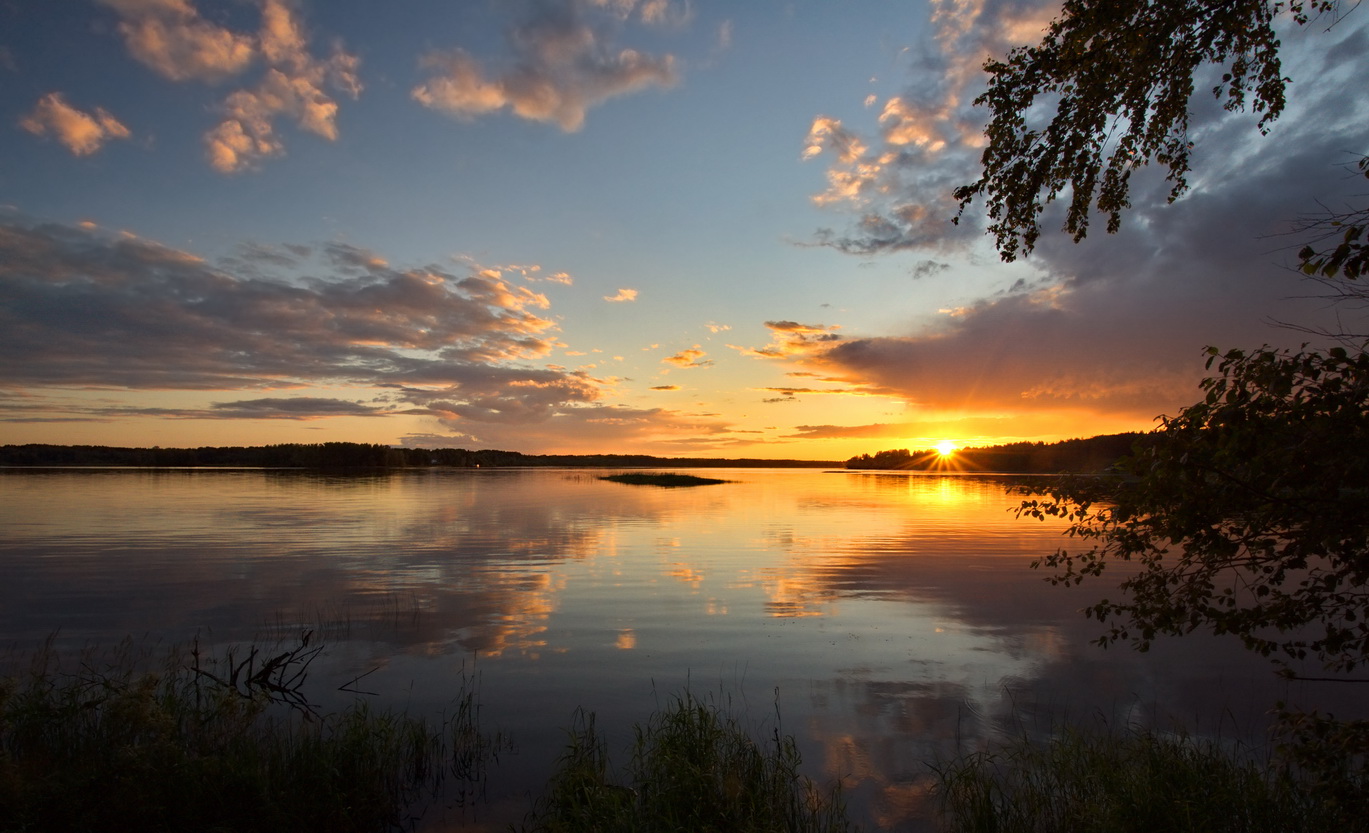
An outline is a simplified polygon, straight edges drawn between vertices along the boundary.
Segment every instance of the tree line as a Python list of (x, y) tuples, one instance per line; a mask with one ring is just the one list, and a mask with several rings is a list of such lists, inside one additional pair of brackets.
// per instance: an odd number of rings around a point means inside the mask
[(71, 446), (34, 444), (0, 446), (0, 467), (185, 467), (338, 468), (381, 468), (390, 469), (440, 467), (620, 467), (627, 468), (661, 466), (696, 467), (833, 467), (839, 465), (837, 461), (689, 458), (668, 458), (645, 455), (602, 454), (594, 455), (532, 455), (506, 450), (445, 448), (400, 448), (379, 444), (329, 442), (312, 444), (293, 443), (251, 447), (143, 448), (82, 445)]
[(1050, 443), (1036, 442), (1021, 442), (985, 447), (966, 448), (955, 451), (948, 459), (935, 449), (917, 450), (895, 449), (851, 457), (845, 464), (847, 469), (888, 470), (986, 472), (1019, 474), (1096, 473), (1107, 471), (1125, 457), (1147, 442), (1147, 434), (1132, 432)]

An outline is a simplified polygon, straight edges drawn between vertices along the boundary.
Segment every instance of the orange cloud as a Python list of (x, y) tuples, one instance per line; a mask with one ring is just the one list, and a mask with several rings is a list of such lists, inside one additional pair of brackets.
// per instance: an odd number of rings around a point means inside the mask
[[(629, 48), (614, 49), (609, 43), (610, 35), (586, 21), (583, 4), (572, 2), (546, 10), (516, 26), (510, 38), (519, 55), (513, 68), (499, 75), (489, 77), (479, 62), (463, 49), (435, 52), (422, 59), (423, 66), (433, 72), (430, 78), (412, 89), (411, 97), (422, 105), (465, 120), (507, 108), (520, 118), (557, 124), (565, 132), (575, 132), (582, 128), (588, 109), (612, 97), (627, 94), (652, 86), (671, 87), (678, 81), (673, 55), (651, 56)], [(655, 0), (640, 3), (592, 0), (589, 9), (596, 6), (623, 20), (635, 11), (643, 22), (656, 23), (666, 21), (669, 4)]]
[(274, 130), (274, 120), (281, 115), (294, 119), (300, 128), (331, 141), (337, 138), (336, 118), (338, 109), (337, 101), (323, 89), (328, 86), (354, 98), (358, 97), (362, 88), (357, 75), (359, 59), (337, 47), (327, 60), (318, 60), (309, 53), (305, 38), (291, 9), (283, 0), (265, 0), (260, 38), (260, 51), (269, 68), (256, 89), (235, 91), (226, 99), (223, 107), (225, 119), (205, 137), (207, 158), (213, 168), (226, 174), (251, 168), (264, 159), (282, 154), (285, 150)]
[(757, 358), (780, 359), (822, 352), (843, 339), (836, 331), (840, 326), (814, 325), (803, 324), (793, 321), (765, 321), (765, 326), (772, 331), (772, 342), (764, 348), (748, 348), (735, 345), (727, 345), (743, 354)]
[(639, 292), (635, 289), (621, 288), (616, 295), (610, 296), (604, 296), (604, 300), (611, 302), (632, 302), (636, 300)]
[(176, 81), (196, 80), (215, 82), (244, 71), (256, 55), (256, 44), (251, 36), (237, 34), (204, 20), (188, 0), (96, 0), (117, 12), (121, 19), (117, 27), (132, 57), (166, 78)]
[(707, 353), (701, 349), (698, 344), (693, 347), (683, 350), (673, 355), (662, 359), (662, 363), (668, 363), (684, 368), (708, 367), (715, 363), (710, 360), (703, 360)]
[(70, 106), (58, 91), (42, 96), (33, 111), (18, 122), (24, 130), (39, 136), (51, 135), (74, 155), (83, 156), (95, 153), (110, 139), (128, 139), (132, 133), (106, 110), (97, 107), (93, 115)]

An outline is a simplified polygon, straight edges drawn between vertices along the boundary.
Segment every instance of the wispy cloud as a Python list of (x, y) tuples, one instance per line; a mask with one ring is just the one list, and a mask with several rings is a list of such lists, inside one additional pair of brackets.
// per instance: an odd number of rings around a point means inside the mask
[(506, 109), (525, 119), (553, 123), (569, 133), (581, 129), (589, 109), (613, 97), (628, 94), (653, 86), (672, 87), (678, 80), (675, 57), (668, 54), (657, 56), (613, 45), (623, 21), (633, 17), (647, 24), (658, 24), (670, 20), (672, 4), (650, 0), (641, 3), (593, 0), (562, 0), (531, 5), (529, 15), (513, 27), (508, 36), (516, 57), (511, 67), (491, 75), (468, 51), (458, 48), (430, 53), (421, 62), (432, 75), (412, 90), (411, 96), (422, 105), (465, 120)]
[[(664, 409), (641, 409), (615, 405), (593, 403), (571, 408), (563, 408), (545, 419), (517, 424), (471, 422), (456, 418), (442, 422), (450, 433), (446, 440), (448, 444), (502, 448), (537, 449), (560, 453), (595, 453), (607, 448), (617, 449), (638, 448), (652, 449), (656, 453), (702, 454), (737, 444), (740, 440), (729, 422), (716, 416), (699, 415)], [(404, 445), (421, 446), (433, 445), (440, 436), (414, 435), (404, 439)]]
[[(600, 383), (582, 373), (530, 367), (525, 362), (545, 356), (554, 348), (553, 323), (535, 312), (548, 306), (546, 297), (478, 270), (462, 275), (434, 266), (396, 268), (363, 249), (334, 246), (256, 249), (252, 276), (244, 276), (181, 251), (128, 235), (109, 236), (88, 228), (13, 222), (0, 223), (0, 387), (33, 392), (76, 388), (151, 391), (265, 390), (324, 385), (380, 387), (389, 400), (374, 412), (419, 408), (444, 418), (506, 422), (543, 419), (574, 403), (592, 403), (600, 397)], [(293, 406), (314, 415), (369, 412), (354, 405), (324, 407), (317, 399), (249, 398), (205, 409), (213, 415), (272, 412), (287, 419)]]
[(617, 303), (626, 302), (632, 302), (636, 300), (638, 295), (638, 290), (626, 288), (621, 288), (614, 296), (604, 296), (604, 300)]
[(109, 140), (130, 138), (131, 132), (111, 114), (98, 106), (93, 114), (76, 109), (67, 103), (61, 93), (54, 92), (41, 97), (33, 111), (23, 117), (19, 123), (24, 130), (39, 136), (50, 135), (74, 155), (85, 156), (96, 152)]

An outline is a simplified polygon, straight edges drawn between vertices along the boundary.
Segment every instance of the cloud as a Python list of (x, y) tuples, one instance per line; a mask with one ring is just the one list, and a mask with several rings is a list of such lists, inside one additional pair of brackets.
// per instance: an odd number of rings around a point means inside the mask
[[(1012, 47), (1039, 39), (1060, 4), (1041, 0), (931, 0), (931, 37), (910, 49), (912, 83), (901, 93), (884, 100), (869, 138), (830, 116), (815, 116), (804, 144), (803, 159), (831, 156), (826, 189), (812, 198), (816, 205), (853, 212), (858, 218), (848, 231), (818, 230), (816, 242), (845, 252), (863, 255), (908, 249), (955, 249), (975, 239), (982, 229), (973, 221), (954, 226), (950, 222), (958, 207), (950, 191), (974, 178), (983, 141), (984, 115), (971, 104), (985, 82), (981, 66), (988, 57), (1005, 55)], [(867, 108), (879, 102), (866, 99)]]
[[(703, 453), (741, 443), (729, 423), (713, 416), (697, 415), (657, 408), (639, 409), (614, 405), (593, 403), (562, 408), (545, 419), (521, 424), (473, 423), (457, 419), (441, 421), (457, 445), (499, 448), (540, 449), (543, 453), (601, 453), (604, 448), (623, 449), (641, 449), (645, 453)], [(421, 447), (433, 444), (431, 435), (415, 435), (402, 440), (403, 445)]]
[[(1195, 166), (1189, 194), (1170, 205), (1163, 171), (1147, 167), (1132, 176), (1131, 206), (1117, 235), (1097, 233), (1077, 245), (1057, 232), (1061, 211), (1053, 205), (1042, 218), (1045, 232), (1013, 285), (956, 303), (936, 326), (892, 335), (863, 334), (818, 341), (801, 329), (773, 326), (774, 342), (747, 355), (786, 361), (829, 381), (902, 398), (913, 412), (1032, 419), (1037, 413), (1091, 415), (1096, 424), (1126, 422), (1140, 429), (1198, 399), (1205, 347), (1295, 346), (1313, 336), (1274, 325), (1281, 320), (1314, 331), (1365, 331), (1364, 311), (1330, 304), (1293, 272), (1297, 215), (1327, 205), (1362, 204), (1362, 179), (1346, 176), (1343, 166), (1356, 159), (1369, 123), (1369, 91), (1355, 81), (1369, 72), (1369, 21), (1326, 31), (1300, 30), (1285, 40), (1284, 71), (1300, 83), (1290, 89), (1288, 109), (1266, 137), (1258, 136), (1251, 114), (1230, 114), (1203, 91), (1191, 100)], [(988, 1), (935, 4), (936, 41), (915, 52), (914, 80), (907, 91), (883, 103), (872, 139), (824, 117), (815, 118), (806, 146), (830, 161), (829, 188), (814, 199), (856, 217), (847, 231), (820, 231), (818, 242), (861, 255), (908, 250), (933, 253), (912, 266), (913, 278), (960, 275), (981, 267), (973, 244), (983, 229), (975, 216), (952, 228), (950, 189), (976, 176), (983, 118), (968, 103), (984, 81), (978, 65), (986, 54), (1004, 55), (1011, 44), (1038, 39), (1046, 5)], [(1212, 86), (1200, 76), (1199, 91)]]
[(597, 401), (602, 384), (582, 373), (532, 367), (526, 362), (548, 355), (555, 345), (553, 323), (536, 312), (547, 307), (546, 297), (476, 269), (460, 275), (434, 266), (398, 268), (355, 246), (289, 247), (253, 250), (254, 269), (245, 275), (131, 235), (106, 235), (90, 228), (10, 221), (0, 223), (0, 389), (28, 392), (30, 405), (58, 407), (56, 400), (41, 401), (44, 390), (77, 389), (116, 391), (255, 391), (323, 385), (378, 387), (388, 393), (376, 409), (315, 399), (246, 398), (204, 409), (210, 417), (274, 413), (274, 418), (398, 412), (413, 408), (446, 419), (509, 423), (546, 419), (568, 405)]
[(87, 113), (70, 106), (58, 91), (42, 96), (31, 113), (23, 117), (18, 124), (25, 130), (37, 136), (51, 135), (74, 155), (85, 156), (96, 152), (108, 141), (114, 139), (129, 139), (131, 132), (111, 114), (102, 108), (97, 107), (94, 114)]
[(701, 349), (699, 345), (694, 345), (694, 347), (682, 350), (673, 355), (664, 358), (660, 361), (684, 368), (695, 368), (712, 366), (714, 362), (703, 358), (708, 354)]
[(728, 346), (747, 356), (770, 359), (782, 359), (825, 351), (833, 344), (841, 340), (842, 336), (835, 332), (841, 327), (834, 325), (811, 325), (785, 320), (765, 322), (765, 326), (772, 331), (772, 342), (764, 348), (749, 348), (733, 345)]
[(96, 0), (101, 4), (114, 10), (121, 19), (117, 27), (131, 56), (164, 77), (174, 81), (192, 80), (218, 82), (244, 71), (257, 56), (257, 44), (251, 36), (238, 34), (204, 20), (188, 0)]
[[(651, 0), (641, 3), (601, 2), (597, 0), (563, 0), (533, 5), (531, 14), (512, 28), (508, 36), (516, 57), (513, 66), (493, 77), (463, 48), (431, 53), (422, 59), (422, 66), (432, 72), (429, 78), (411, 90), (412, 97), (424, 106), (458, 118), (470, 119), (505, 109), (524, 119), (553, 123), (568, 133), (581, 130), (588, 110), (612, 97), (633, 93), (651, 86), (669, 88), (679, 80), (673, 55), (656, 56), (612, 45), (619, 23), (635, 14), (643, 23), (662, 23), (668, 19), (670, 4)], [(590, 19), (592, 11), (609, 12), (606, 23)]]
[(266, 68), (257, 86), (232, 91), (221, 104), (222, 121), (205, 135), (206, 159), (217, 172), (232, 173), (255, 168), (264, 160), (284, 154), (284, 146), (274, 124), (280, 116), (293, 120), (299, 128), (328, 140), (336, 140), (338, 103), (328, 89), (356, 99), (363, 88), (358, 77), (359, 59), (336, 44), (326, 60), (314, 57), (293, 6), (284, 0), (261, 0), (261, 25), (256, 35), (237, 33), (203, 19), (189, 0), (98, 0), (120, 16), (119, 29), (132, 56), (169, 80), (216, 82), (241, 74), (260, 61)]
[(658, 386), (653, 386), (649, 388), (650, 390), (668, 392), (677, 391), (681, 389), (681, 387), (677, 385), (660, 385)]
[(604, 300), (611, 302), (632, 302), (636, 300), (638, 295), (638, 291), (634, 289), (620, 288), (615, 296), (604, 296)]
[(309, 52), (306, 38), (290, 7), (281, 0), (265, 0), (261, 33), (259, 39), (261, 54), (268, 67), (265, 76), (255, 89), (232, 92), (223, 104), (224, 120), (205, 136), (207, 158), (214, 169), (226, 174), (252, 168), (262, 160), (283, 154), (284, 148), (275, 131), (274, 120), (280, 115), (295, 121), (299, 128), (331, 141), (337, 138), (337, 102), (324, 88), (329, 87), (356, 99), (362, 90), (358, 75), (359, 59), (335, 45), (332, 56), (320, 61)]
[(340, 416), (380, 416), (388, 413), (383, 409), (343, 400), (313, 397), (297, 397), (293, 398), (265, 398), (212, 403), (211, 412), (221, 419), (278, 419), (307, 420)]
[[(309, 421), (334, 417), (377, 417), (412, 411), (398, 411), (340, 399), (302, 396), (286, 398), (263, 398), (212, 403), (206, 408), (135, 407), (120, 405), (105, 405), (69, 402), (64, 406), (67, 413), (87, 415), (74, 418), (93, 421), (109, 421), (117, 418), (136, 417), (153, 417), (169, 419), (199, 419), (222, 420), (262, 419)], [(0, 414), (17, 410), (11, 405), (0, 403)], [(31, 410), (50, 410), (54, 404), (50, 402), (40, 406), (34, 406)], [(58, 421), (47, 419), (34, 419), (35, 422)], [(12, 418), (0, 421), (17, 421)]]

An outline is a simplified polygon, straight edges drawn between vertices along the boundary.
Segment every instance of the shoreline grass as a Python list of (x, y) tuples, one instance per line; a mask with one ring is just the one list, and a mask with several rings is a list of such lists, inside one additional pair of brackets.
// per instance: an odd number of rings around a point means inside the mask
[(421, 797), (434, 795), (446, 778), (471, 779), (498, 750), (478, 729), (473, 689), (458, 692), (454, 716), (438, 723), (376, 709), (362, 699), (337, 713), (321, 714), (255, 680), (295, 680), (300, 664), (269, 666), (284, 677), (260, 674), (279, 653), (249, 665), (230, 656), (208, 662), (189, 649), (172, 650), (159, 668), (148, 670), (127, 643), (101, 656), (87, 650), (74, 663), (49, 648), (33, 654), (27, 672), (0, 681), (0, 830), (91, 831), (232, 831), (238, 833), (376, 832), (405, 826)]
[[(29, 657), (27, 670), (0, 680), (0, 831), (184, 831), (376, 833), (413, 826), (427, 802), (440, 794), (459, 802), (474, 801), (506, 741), (481, 730), (474, 685), (463, 681), (450, 715), (435, 723), (379, 709), (360, 698), (340, 711), (322, 715), (304, 700), (297, 685), (319, 648), (305, 640), (286, 650), (228, 649), (207, 659), (194, 647), (171, 651), (153, 666), (126, 641), (111, 651), (61, 656), (49, 644)], [(1369, 830), (1363, 773), (1346, 769), (1331, 791), (1319, 779), (1325, 772), (1206, 740), (1142, 730), (1087, 732), (1066, 727), (1044, 741), (1018, 740), (931, 764), (943, 833), (1301, 833)], [(577, 712), (556, 770), (518, 829), (526, 833), (717, 831), (840, 833), (856, 829), (847, 814), (840, 782), (825, 791), (802, 774), (796, 741), (776, 728), (760, 740), (724, 708), (684, 692), (636, 727), (625, 765), (615, 769), (592, 713)]]
[(1322, 794), (1271, 761), (1260, 761), (1205, 740), (1148, 731), (1094, 732), (1066, 729), (1044, 742), (1033, 742), (1025, 737), (987, 751), (973, 753), (933, 765), (944, 832), (949, 833), (1219, 833), (1315, 833), (1365, 830), (1369, 816)]
[(798, 771), (800, 756), (794, 739), (775, 730), (767, 743), (754, 740), (738, 720), (721, 709), (686, 692), (635, 729), (635, 738), (627, 767), (616, 774), (592, 713), (578, 712), (556, 772), (520, 830), (524, 833), (664, 833), (678, 831), (741, 831), (749, 833), (837, 833), (850, 830), (839, 784), (825, 792)]

